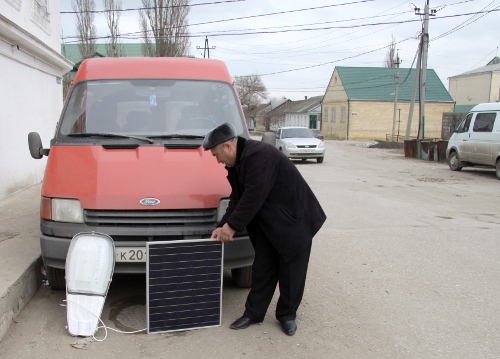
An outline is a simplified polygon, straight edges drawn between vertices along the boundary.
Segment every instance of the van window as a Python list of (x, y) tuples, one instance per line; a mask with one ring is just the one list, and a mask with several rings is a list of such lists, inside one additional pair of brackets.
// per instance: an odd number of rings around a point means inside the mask
[(468, 132), (469, 131), (470, 123), (473, 115), (474, 114), (470, 113), (466, 115), (466, 116), (462, 121), (458, 127), (457, 130), (458, 133)]
[(475, 120), (473, 128), (473, 132), (492, 132), (496, 116), (496, 113), (478, 113), (476, 116), (476, 120)]
[(234, 126), (238, 134), (245, 134), (245, 130), (236, 95), (231, 85), (221, 82), (209, 81), (159, 79), (141, 79), (135, 80), (120, 79), (116, 80), (104, 80), (88, 81), (77, 83), (72, 90), (62, 117), (58, 132), (61, 135), (80, 133), (104, 133), (149, 136), (176, 134), (197, 135), (204, 136), (212, 129), (222, 123), (229, 122)]

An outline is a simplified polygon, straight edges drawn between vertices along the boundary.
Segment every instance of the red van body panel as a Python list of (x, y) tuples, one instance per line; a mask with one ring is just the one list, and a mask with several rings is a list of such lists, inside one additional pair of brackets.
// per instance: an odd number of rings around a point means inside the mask
[(119, 58), (96, 58), (91, 61), (83, 61), (75, 78), (73, 84), (84, 80), (101, 79), (147, 78), (188, 79), (203, 80), (213, 80), (233, 83), (232, 79), (224, 63), (220, 60), (206, 59), (180, 58), (173, 58), (127, 57), (127, 61), (120, 61)]
[(42, 190), (42, 196), (52, 198), (72, 198), (80, 200), (83, 209), (116, 210), (150, 210), (151, 207), (140, 204), (140, 199), (152, 197), (160, 200), (160, 204), (154, 206), (154, 210), (176, 209), (216, 208), (219, 204), (219, 200), (230, 192), (230, 186), (226, 180), (221, 180), (227, 173), (223, 165), (215, 164), (216, 160), (209, 151), (204, 151), (202, 147), (195, 149), (168, 149), (156, 146), (152, 147), (139, 146), (135, 149), (105, 149), (100, 146), (52, 146), (47, 164)]

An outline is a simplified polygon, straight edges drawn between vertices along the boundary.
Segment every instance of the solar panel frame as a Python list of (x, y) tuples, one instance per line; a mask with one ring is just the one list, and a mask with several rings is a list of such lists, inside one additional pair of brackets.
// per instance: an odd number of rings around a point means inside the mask
[(188, 240), (153, 242), (147, 243), (147, 261), (146, 265), (147, 287), (147, 327), (148, 333), (159, 333), (190, 330), (220, 326), (222, 314), (222, 297), (223, 261), (224, 245), (213, 239), (193, 239)]

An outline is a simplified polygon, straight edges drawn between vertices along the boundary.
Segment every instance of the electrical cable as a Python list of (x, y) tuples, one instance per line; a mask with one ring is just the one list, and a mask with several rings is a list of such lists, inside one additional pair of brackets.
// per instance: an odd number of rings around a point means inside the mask
[(180, 7), (189, 7), (198, 6), (213, 5), (227, 3), (247, 1), (245, 0), (226, 0), (224, 1), (219, 1), (207, 3), (201, 3), (182, 5), (175, 5), (160, 7), (149, 7), (135, 8), (121, 9), (99, 10), (77, 11), (64, 11), (59, 13), (62, 15), (72, 14), (87, 13), (95, 13), (118, 12), (123, 12), (136, 11), (156, 9), (164, 9)]
[[(98, 342), (102, 342), (106, 340), (108, 333), (108, 329), (122, 334), (133, 334), (145, 331), (148, 329), (146, 328), (142, 329), (128, 332), (116, 329), (106, 326), (99, 316), (95, 315), (94, 313), (78, 303), (74, 301), (66, 299), (64, 302), (68, 302), (68, 301), (78, 306), (86, 311), (90, 313), (97, 318), (102, 325), (103, 326), (97, 326), (95, 331), (92, 335), (93, 339)], [(96, 339), (95, 334), (102, 328), (103, 328), (105, 332), (105, 336), (101, 339)], [(66, 306), (65, 304), (61, 304), (61, 306)]]

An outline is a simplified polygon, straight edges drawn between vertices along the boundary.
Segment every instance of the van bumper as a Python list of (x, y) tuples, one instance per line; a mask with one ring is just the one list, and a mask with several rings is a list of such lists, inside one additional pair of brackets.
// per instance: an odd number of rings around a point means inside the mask
[[(244, 235), (235, 237), (233, 242), (224, 243), (224, 269), (242, 268), (252, 265), (254, 257), (254, 250), (248, 235)], [(43, 260), (45, 265), (54, 268), (65, 269), (66, 256), (71, 242), (71, 238), (64, 238), (49, 236), (40, 233), (40, 243)], [(126, 262), (115, 262), (114, 273), (146, 273), (146, 261), (128, 261)], [(128, 247), (146, 248), (146, 242), (124, 241), (114, 241), (115, 247)]]

